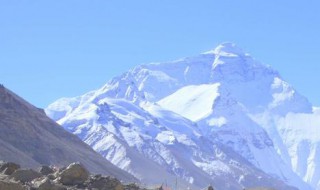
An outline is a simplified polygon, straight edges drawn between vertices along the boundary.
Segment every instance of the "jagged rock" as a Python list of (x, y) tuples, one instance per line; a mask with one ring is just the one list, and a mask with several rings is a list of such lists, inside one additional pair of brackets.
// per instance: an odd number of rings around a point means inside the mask
[(140, 188), (137, 184), (131, 183), (133, 184), (129, 184), (124, 186), (124, 190), (140, 190)]
[(47, 166), (42, 166), (39, 168), (39, 172), (43, 175), (47, 175), (51, 174), (55, 172), (51, 167)]
[(97, 175), (90, 179), (90, 181), (88, 187), (92, 189), (107, 190), (124, 190), (124, 187), (119, 180), (116, 179), (111, 177), (102, 177), (99, 175)]
[(23, 183), (30, 182), (35, 179), (38, 178), (42, 177), (42, 174), (31, 169), (19, 169), (15, 171), (10, 177), (11, 178), (15, 180), (15, 181), (19, 181)]
[(20, 168), (20, 165), (10, 162), (4, 162), (0, 164), (0, 173), (7, 175), (11, 175), (13, 173), (18, 169)]
[(57, 178), (55, 174), (50, 174), (46, 176), (51, 180), (55, 180)]
[(61, 172), (62, 172), (67, 168), (65, 167), (61, 168), (57, 168), (59, 169), (55, 170), (55, 172), (48, 175), (47, 176), (50, 180), (54, 180), (58, 178)]
[(26, 188), (20, 184), (15, 182), (10, 181), (6, 181), (0, 180), (0, 190), (26, 190)]
[(83, 184), (89, 177), (89, 173), (81, 164), (77, 163), (72, 163), (74, 164), (71, 164), (64, 170), (60, 173), (59, 178), (59, 182), (63, 184), (64, 185), (66, 185), (70, 186)]
[(49, 178), (43, 178), (45, 179), (34, 181), (33, 183), (34, 188), (36, 188), (38, 190), (67, 190), (67, 188), (62, 186), (63, 185), (56, 184), (52, 182), (51, 182)]
[(208, 190), (214, 190), (214, 188), (210, 185), (208, 188)]
[(8, 176), (6, 175), (4, 175), (0, 173), (0, 180), (4, 180), (8, 179)]
[(272, 188), (260, 187), (256, 187), (254, 188), (249, 188), (244, 190), (276, 190)]

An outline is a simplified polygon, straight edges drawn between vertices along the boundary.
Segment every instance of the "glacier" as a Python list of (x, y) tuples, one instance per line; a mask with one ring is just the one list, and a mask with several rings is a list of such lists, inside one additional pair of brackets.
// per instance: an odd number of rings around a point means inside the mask
[(239, 189), (256, 186), (268, 186), (280, 189), (320, 190), (320, 132), (320, 109), (313, 107), (311, 103), (282, 78), (280, 74), (269, 66), (261, 63), (232, 43), (223, 43), (213, 50), (198, 55), (169, 62), (140, 65), (108, 82), (101, 88), (73, 98), (62, 98), (51, 104), (45, 110), (48, 116), (59, 123), (67, 130), (77, 135), (109, 161), (138, 178), (144, 183), (153, 184), (176, 184), (176, 179), (182, 187), (202, 188), (211, 183), (221, 189)]

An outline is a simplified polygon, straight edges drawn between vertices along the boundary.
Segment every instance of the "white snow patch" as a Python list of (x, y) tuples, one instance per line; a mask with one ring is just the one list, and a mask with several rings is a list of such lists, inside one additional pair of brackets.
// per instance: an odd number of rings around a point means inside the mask
[(174, 132), (168, 131), (163, 131), (157, 135), (156, 139), (160, 142), (164, 144), (170, 145), (174, 144), (174, 143), (176, 139), (173, 133)]
[(214, 175), (226, 173), (230, 173), (232, 172), (229, 166), (222, 162), (218, 160), (214, 160), (209, 162), (201, 162), (193, 160), (192, 161), (197, 167), (202, 169), (204, 171), (210, 175)]
[(199, 120), (212, 113), (212, 107), (215, 100), (219, 95), (218, 91), (220, 84), (216, 83), (214, 84), (192, 85), (184, 87), (178, 90), (174, 93), (163, 99), (158, 102), (159, 105), (166, 109), (170, 110), (179, 114), (193, 121)]
[(226, 118), (224, 117), (219, 117), (217, 118), (212, 118), (207, 121), (208, 125), (211, 126), (215, 126), (220, 127), (226, 124), (227, 122)]

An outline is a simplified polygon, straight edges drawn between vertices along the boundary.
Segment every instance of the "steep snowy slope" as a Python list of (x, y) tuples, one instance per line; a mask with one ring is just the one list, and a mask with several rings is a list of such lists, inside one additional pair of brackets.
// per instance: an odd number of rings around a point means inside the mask
[(171, 110), (193, 121), (196, 121), (207, 116), (211, 114), (214, 101), (219, 95), (218, 91), (219, 83), (213, 84), (195, 85), (187, 86), (180, 89), (178, 91), (171, 95), (158, 102), (160, 106), (166, 109)]
[(319, 109), (315, 108), (312, 113), (297, 113), (289, 112), (285, 117), (275, 116), (267, 111), (263, 113), (252, 115), (252, 119), (254, 120), (266, 129), (274, 138), (274, 142), (276, 150), (286, 162), (287, 164), (291, 166), (293, 170), (307, 182), (311, 184), (316, 189), (320, 189), (320, 170), (319, 166), (320, 160), (320, 139), (319, 135), (320, 117)]
[[(158, 167), (159, 175), (179, 176), (183, 180), (199, 187), (203, 184), (222, 176), (228, 176), (234, 185), (238, 187), (245, 186), (246, 177), (236, 180), (232, 174), (240, 175), (250, 170), (252, 175), (257, 177), (257, 168), (270, 175), (302, 190), (312, 189), (303, 180), (309, 183), (315, 189), (319, 189), (319, 170), (317, 163), (318, 145), (319, 141), (316, 134), (306, 132), (300, 138), (295, 138), (302, 126), (317, 131), (317, 124), (310, 126), (296, 124), (309, 122), (299, 122), (294, 120), (304, 121), (315, 117), (309, 102), (282, 79), (280, 75), (271, 68), (258, 62), (233, 44), (227, 43), (219, 46), (214, 50), (197, 56), (164, 63), (155, 63), (138, 66), (130, 71), (113, 79), (100, 89), (75, 98), (66, 98), (59, 100), (52, 104), (46, 109), (46, 113), (61, 124), (67, 129), (80, 137), (110, 161), (146, 181), (154, 181), (154, 176), (148, 172), (137, 160), (144, 160), (145, 166), (152, 168)], [(231, 163), (239, 163), (240, 170), (235, 169)], [(223, 152), (222, 160), (216, 153)], [(295, 130), (290, 129), (295, 126)], [(301, 151), (306, 149), (311, 151)], [(154, 182), (162, 181), (158, 179)]]
[(65, 128), (82, 138), (88, 144), (114, 164), (127, 171), (139, 178), (142, 182), (150, 184), (160, 184), (166, 182), (173, 185), (178, 175), (179, 179), (179, 187), (185, 187), (202, 188), (213, 182), (216, 187), (223, 189), (241, 189), (244, 187), (251, 187), (264, 185), (276, 187), (280, 189), (292, 189), (280, 181), (276, 180), (259, 170), (234, 152), (223, 145), (211, 141), (201, 136), (195, 124), (188, 120), (172, 112), (165, 110), (156, 104), (150, 103), (141, 104), (141, 107), (137, 106), (130, 102), (122, 99), (116, 99), (104, 98), (94, 103), (90, 101), (80, 106), (68, 116), (59, 121)]
[[(213, 138), (218, 142), (222, 142), (241, 155), (257, 167), (270, 174), (278, 176), (287, 182), (300, 188), (301, 180), (292, 170), (290, 166), (285, 163), (278, 155), (273, 145), (272, 141), (264, 130), (249, 118), (246, 108), (235, 99), (231, 99), (227, 96), (224, 84), (222, 82), (219, 88), (213, 93), (203, 94), (199, 97), (199, 92), (202, 92), (203, 86), (192, 87), (190, 92), (185, 92), (190, 86), (184, 87), (171, 95), (159, 101), (159, 104), (163, 107), (171, 109), (171, 111), (178, 113), (192, 120), (201, 113), (204, 112), (207, 114), (202, 114), (203, 117), (196, 119), (201, 133), (205, 135), (209, 138)], [(193, 101), (189, 101), (181, 106), (180, 101), (184, 102), (185, 99), (190, 100), (196, 100), (197, 104), (193, 104)], [(180, 98), (181, 92), (184, 92), (184, 97)], [(201, 109), (200, 105), (206, 105)], [(215, 98), (209, 102), (210, 98)], [(200, 100), (196, 98), (201, 97)]]

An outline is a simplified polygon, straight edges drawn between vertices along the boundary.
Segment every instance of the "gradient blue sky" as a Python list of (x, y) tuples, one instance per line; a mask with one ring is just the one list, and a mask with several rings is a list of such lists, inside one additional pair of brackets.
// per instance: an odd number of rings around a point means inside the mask
[(139, 64), (157, 61), (166, 61), (197, 54), (214, 48), (221, 42), (234, 42), (262, 62), (270, 65), (281, 73), (284, 78), (315, 105), (320, 105), (320, 92), (319, 88), (320, 80), (320, 1), (316, 0), (297, 1), (281, 0), (258, 1), (254, 0), (188, 0), (68, 0), (0, 0), (0, 82), (32, 103), (39, 107), (45, 107), (50, 103), (61, 97), (72, 97), (100, 87), (114, 76), (118, 75)]

